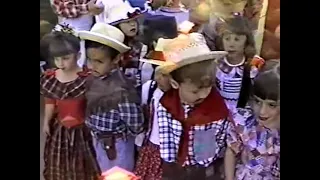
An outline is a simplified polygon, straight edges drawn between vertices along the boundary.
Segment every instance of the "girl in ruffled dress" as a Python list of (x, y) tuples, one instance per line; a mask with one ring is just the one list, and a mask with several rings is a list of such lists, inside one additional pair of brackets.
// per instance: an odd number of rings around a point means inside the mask
[(218, 48), (221, 50), (227, 51), (228, 55), (222, 59), (218, 60), (218, 68), (216, 72), (216, 83), (221, 95), (225, 100), (227, 106), (229, 110), (233, 111), (236, 107), (245, 107), (249, 96), (248, 92), (252, 84), (252, 79), (258, 74), (260, 66), (265, 62), (261, 57), (255, 56), (256, 50), (251, 28), (247, 19), (239, 15), (235, 15), (232, 19), (227, 19), (219, 28), (219, 35), (217, 43)]
[(225, 170), (226, 180), (276, 180), (280, 179), (280, 63), (277, 61), (268, 61), (263, 69), (263, 70), (256, 78), (250, 96), (250, 108), (245, 109), (239, 108), (233, 113), (233, 123), (228, 130), (227, 141), (228, 147), (225, 156)]
[(48, 35), (49, 40), (47, 45), (49, 54), (52, 58), (57, 68), (48, 70), (40, 76), (40, 92), (45, 98), (45, 107), (43, 132), (47, 134), (44, 152), (44, 178), (47, 180), (96, 180), (100, 174), (95, 157), (94, 150), (92, 146), (92, 138), (89, 130), (84, 124), (86, 102), (84, 98), (85, 90), (85, 83), (88, 75), (88, 71), (77, 66), (77, 60), (80, 56), (80, 40), (72, 34), (64, 32), (55, 32)]

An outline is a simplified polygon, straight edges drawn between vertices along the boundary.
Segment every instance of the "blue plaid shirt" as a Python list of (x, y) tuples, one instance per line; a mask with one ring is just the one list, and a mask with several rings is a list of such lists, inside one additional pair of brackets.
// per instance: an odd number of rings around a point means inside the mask
[[(140, 104), (129, 102), (128, 98), (124, 98), (124, 101), (118, 104), (117, 108), (111, 110), (107, 112), (101, 110), (94, 114), (90, 114), (87, 118), (85, 122), (88, 127), (94, 132), (112, 132), (115, 134), (119, 134), (123, 133), (127, 134), (136, 135), (140, 133), (143, 130), (144, 118), (143, 112)], [(101, 79), (107, 78), (107, 76), (102, 76)], [(109, 73), (113, 73), (117, 70), (114, 70)]]

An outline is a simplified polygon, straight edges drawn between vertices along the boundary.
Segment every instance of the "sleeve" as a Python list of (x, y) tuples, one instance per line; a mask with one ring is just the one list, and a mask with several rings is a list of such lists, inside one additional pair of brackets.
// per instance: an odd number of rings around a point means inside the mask
[(127, 98), (125, 98), (125, 101), (121, 103), (118, 104), (120, 119), (125, 123), (129, 130), (132, 135), (136, 135), (140, 133), (143, 129), (144, 119), (144, 117), (142, 109), (138, 104), (129, 102)]
[(141, 102), (142, 105), (147, 105), (148, 95), (149, 97), (149, 91), (152, 80), (150, 80), (148, 81), (142, 85), (142, 89)]
[(45, 97), (44, 100), (46, 105), (47, 104), (51, 104), (55, 105), (56, 104), (56, 100), (54, 99)]
[(89, 13), (88, 12), (88, 4), (75, 4), (73, 0), (54, 0), (53, 4), (53, 8), (55, 12), (58, 16), (61, 16), (67, 18), (75, 18), (79, 16), (80, 15)]
[[(175, 162), (176, 160), (176, 155), (178, 152), (179, 145), (174, 143), (173, 142), (175, 138), (173, 135), (173, 126), (178, 127), (178, 125), (174, 124), (170, 121), (172, 117), (171, 116), (163, 106), (159, 102), (157, 109), (157, 115), (159, 127), (159, 133), (160, 151), (160, 155), (163, 160), (167, 162)], [(181, 128), (181, 132), (182, 134), (182, 130)]]
[(228, 148), (229, 147), (237, 154), (239, 153), (241, 148), (242, 144), (241, 140), (237, 132), (236, 131), (235, 123), (233, 122), (234, 123), (230, 123), (227, 130), (227, 135), (226, 140)]
[(271, 172), (275, 178), (275, 180), (280, 180), (280, 157), (278, 157), (277, 160), (273, 165), (271, 169)]

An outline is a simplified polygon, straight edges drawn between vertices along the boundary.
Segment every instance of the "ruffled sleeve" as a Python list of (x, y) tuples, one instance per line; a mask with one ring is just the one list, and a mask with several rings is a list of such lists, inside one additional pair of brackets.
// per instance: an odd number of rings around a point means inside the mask
[(40, 94), (45, 96), (47, 94), (45, 89), (44, 88), (45, 85), (50, 82), (50, 79), (54, 78), (55, 74), (55, 70), (54, 69), (50, 69), (48, 70), (47, 70), (40, 75)]
[(227, 131), (227, 145), (237, 154), (240, 152), (243, 145), (243, 143), (242, 138), (247, 136), (247, 126), (251, 124), (252, 118), (252, 114), (250, 110), (238, 108), (237, 110), (233, 112), (232, 118), (232, 122)]

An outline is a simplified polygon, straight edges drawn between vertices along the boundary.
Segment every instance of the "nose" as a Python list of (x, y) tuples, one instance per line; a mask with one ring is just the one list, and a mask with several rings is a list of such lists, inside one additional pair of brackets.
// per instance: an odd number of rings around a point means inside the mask
[(87, 67), (90, 69), (93, 69), (93, 65), (89, 60), (87, 63)]
[(205, 99), (208, 95), (211, 90), (211, 88), (205, 88), (207, 89), (202, 89), (204, 90), (199, 91), (198, 98), (201, 99)]
[(266, 114), (267, 112), (268, 107), (266, 107), (268, 106), (264, 103), (263, 102), (260, 108), (260, 115), (262, 116)]
[(135, 21), (131, 21), (130, 24), (132, 26), (136, 25), (135, 24)]
[(62, 66), (63, 65), (63, 61), (60, 59), (56, 59), (55, 62), (57, 66)]

